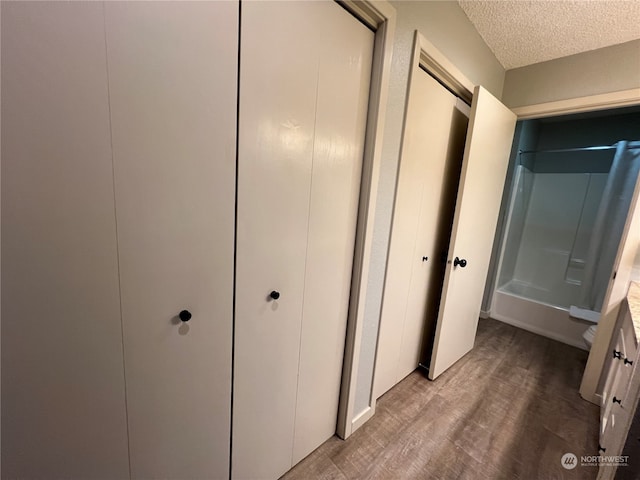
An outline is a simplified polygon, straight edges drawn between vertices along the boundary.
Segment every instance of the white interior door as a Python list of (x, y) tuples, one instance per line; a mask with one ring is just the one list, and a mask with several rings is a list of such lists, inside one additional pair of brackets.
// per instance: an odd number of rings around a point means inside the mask
[[(316, 63), (309, 53), (309, 26), (301, 3), (290, 3), (288, 22), (283, 21), (281, 4), (245, 2), (243, 6), (242, 30), (238, 192), (235, 349), (234, 358), (234, 395), (232, 476), (240, 480), (251, 478), (275, 478), (291, 467), (293, 438), (301, 325), (300, 320), (303, 305), (304, 277), (314, 120)], [(282, 297), (270, 302), (270, 291), (278, 291)]]
[(318, 61), (311, 180), (308, 205), (308, 223), (300, 349), (292, 466), (296, 464), (334, 434), (336, 427), (350, 293), (367, 114), (374, 39), (374, 34), (335, 2), (328, 2), (320, 11), (307, 13), (316, 21), (324, 17), (324, 22), (315, 23)]
[(103, 13), (102, 4), (92, 2), (8, 2), (2, 4), (2, 402), (2, 478), (38, 479), (51, 478), (100, 479), (129, 479), (125, 395), (116, 238)]
[[(435, 328), (435, 317), (430, 323), (426, 317), (428, 304), (439, 299), (442, 276), (441, 256), (444, 248), (438, 234), (443, 232), (448, 239), (450, 232), (449, 204), (454, 202), (462, 158), (468, 119), (458, 108), (460, 101), (427, 73), (417, 66), (412, 78), (405, 126), (387, 269), (375, 368), (374, 393), (376, 399), (418, 367), (423, 348), (423, 338), (430, 335), (429, 328)], [(452, 187), (454, 197), (449, 199)], [(436, 299), (430, 298), (435, 293)]]
[[(238, 2), (109, 2), (105, 4), (122, 302), (132, 478), (227, 478), (229, 471), (230, 404), (234, 234), (236, 93), (237, 75)], [(185, 309), (193, 316), (184, 323), (177, 315)]]
[(487, 273), (516, 121), (516, 115), (483, 88), (478, 86), (474, 94), (464, 156), (445, 277), (428, 376), (433, 380), (473, 348)]
[(239, 479), (277, 478), (335, 432), (351, 274), (374, 34), (335, 2), (245, 2), (242, 9), (236, 287), (236, 306), (232, 477)]

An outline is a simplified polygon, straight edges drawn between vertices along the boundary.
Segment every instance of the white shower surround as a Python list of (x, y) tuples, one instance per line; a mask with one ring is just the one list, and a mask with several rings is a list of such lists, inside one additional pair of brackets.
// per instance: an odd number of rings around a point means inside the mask
[(507, 237), (501, 255), (497, 286), (492, 299), (491, 316), (496, 319), (579, 348), (586, 349), (582, 335), (592, 322), (570, 316), (569, 307), (579, 302), (581, 293), (579, 264), (585, 261), (592, 228), (608, 175), (604, 173), (534, 173), (520, 164), (516, 169), (506, 228)]

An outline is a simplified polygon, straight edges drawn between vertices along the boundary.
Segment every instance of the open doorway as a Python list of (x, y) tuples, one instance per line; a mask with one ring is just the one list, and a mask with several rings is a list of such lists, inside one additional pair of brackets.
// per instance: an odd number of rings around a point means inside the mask
[(518, 122), (503, 199), (500, 224), (496, 233), (492, 264), (482, 309), (496, 319), (583, 349), (588, 349), (597, 324), (632, 199), (640, 165), (640, 110), (637, 106), (627, 108)]

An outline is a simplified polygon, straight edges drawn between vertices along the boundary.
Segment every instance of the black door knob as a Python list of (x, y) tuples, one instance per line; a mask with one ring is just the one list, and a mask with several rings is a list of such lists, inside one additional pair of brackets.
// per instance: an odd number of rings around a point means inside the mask
[(280, 294), (279, 292), (274, 290), (274, 291), (271, 292), (269, 296), (274, 300), (276, 300), (280, 298)]
[(462, 268), (466, 267), (467, 263), (466, 259), (459, 259), (459, 257), (455, 257), (454, 262), (454, 267), (460, 266)]
[(619, 403), (617, 404), (621, 405), (621, 399), (617, 399), (615, 395), (612, 400), (613, 403)]
[(187, 310), (183, 310), (179, 313), (179, 317), (181, 321), (185, 322), (189, 321), (192, 317), (192, 314)]

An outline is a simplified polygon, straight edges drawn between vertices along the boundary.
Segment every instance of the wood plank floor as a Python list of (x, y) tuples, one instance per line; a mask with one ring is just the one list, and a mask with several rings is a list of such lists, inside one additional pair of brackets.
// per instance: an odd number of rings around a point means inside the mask
[(596, 479), (597, 468), (578, 465), (574, 470), (563, 469), (559, 461), (564, 453), (571, 452), (578, 456), (578, 464), (582, 455), (597, 455), (599, 408), (581, 399), (578, 391), (587, 356), (586, 352), (493, 320), (480, 320), (475, 349), (432, 383), (419, 370), (412, 373), (378, 400), (375, 416), (344, 442), (334, 436), (285, 475), (283, 480), (312, 479), (392, 479), (449, 480), (458, 479), (481, 480), (519, 479), (523, 480)]

